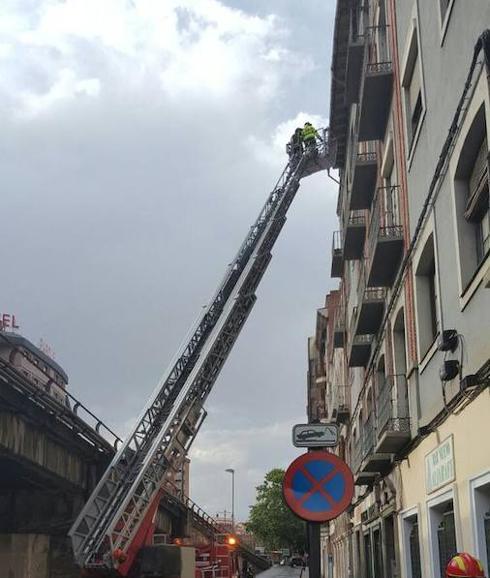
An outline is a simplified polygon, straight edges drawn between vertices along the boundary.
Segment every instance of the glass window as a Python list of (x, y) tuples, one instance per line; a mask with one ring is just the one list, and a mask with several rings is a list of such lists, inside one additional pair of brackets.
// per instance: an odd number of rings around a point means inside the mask
[(380, 529), (373, 530), (373, 546), (374, 576), (377, 578), (383, 578), (383, 560), (382, 555), (381, 536)]
[(412, 36), (407, 67), (403, 76), (402, 85), (404, 89), (406, 116), (406, 121), (409, 149), (411, 149), (420, 122), (422, 117), (423, 109), (422, 84), (422, 74), (420, 56), (418, 47), (417, 30), (414, 28)]
[(434, 341), (439, 331), (438, 298), (438, 289), (436, 279), (436, 274), (434, 245), (432, 234), (423, 249), (417, 266), (416, 273), (417, 313), (419, 326), (418, 337), (420, 345), (420, 354), (422, 358), (429, 349)]
[(437, 535), (439, 550), (439, 566), (441, 578), (445, 578), (445, 570), (448, 562), (457, 552), (455, 528), (455, 521), (452, 501), (447, 504), (447, 506), (442, 515), (442, 518), (437, 529)]
[(364, 537), (365, 562), (365, 571), (364, 576), (367, 578), (372, 578), (372, 564), (371, 547), (371, 543), (370, 534), (366, 534)]
[(419, 530), (418, 521), (414, 521), (409, 534), (409, 547), (411, 567), (412, 572), (411, 573), (412, 578), (422, 578), (421, 563), (420, 551)]

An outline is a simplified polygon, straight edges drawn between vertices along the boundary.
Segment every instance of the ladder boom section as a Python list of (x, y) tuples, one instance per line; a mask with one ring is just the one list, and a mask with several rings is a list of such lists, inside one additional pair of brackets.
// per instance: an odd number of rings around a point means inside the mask
[(115, 549), (127, 551), (149, 508), (169, 476), (180, 468), (205, 416), (203, 406), (256, 300), (255, 292), (271, 258), (271, 250), (286, 220), (286, 213), (299, 187), (301, 176), (329, 167), (328, 150), (326, 137), (316, 152), (306, 152), (299, 158), (287, 165), (236, 255), (211, 301), (173, 363), (159, 383), (133, 430), (115, 456), (70, 530), (75, 559), (80, 566), (90, 568), (113, 568), (116, 564), (112, 556)]

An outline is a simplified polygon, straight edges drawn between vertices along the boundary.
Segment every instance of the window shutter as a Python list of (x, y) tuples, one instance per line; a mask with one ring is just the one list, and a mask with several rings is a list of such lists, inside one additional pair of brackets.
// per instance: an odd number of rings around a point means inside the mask
[(468, 199), (465, 210), (465, 219), (469, 221), (476, 221), (480, 220), (482, 212), (488, 207), (489, 193), (489, 156), (488, 152), (487, 139), (484, 138), (476, 159), (473, 169), (468, 182)]

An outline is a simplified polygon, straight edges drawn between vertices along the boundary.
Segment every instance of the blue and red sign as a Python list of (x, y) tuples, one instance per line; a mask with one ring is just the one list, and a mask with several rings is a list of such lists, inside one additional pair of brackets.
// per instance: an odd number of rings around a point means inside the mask
[(302, 455), (292, 462), (286, 472), (283, 483), (283, 494), (286, 503), (295, 514), (306, 521), (319, 522), (326, 522), (339, 516), (351, 503), (354, 491), (353, 475), (346, 463), (335, 455), (325, 451), (314, 451)]

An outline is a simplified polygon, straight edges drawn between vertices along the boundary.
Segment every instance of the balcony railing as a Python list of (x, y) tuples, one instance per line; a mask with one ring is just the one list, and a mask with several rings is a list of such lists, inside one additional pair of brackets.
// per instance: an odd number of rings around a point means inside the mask
[(351, 168), (351, 187), (349, 203), (349, 210), (369, 209), (371, 205), (375, 190), (378, 168), (377, 141), (371, 140), (357, 143), (356, 147), (354, 142), (351, 145), (352, 149)]
[(376, 445), (376, 436), (375, 417), (372, 411), (365, 422), (362, 430), (363, 450), (363, 460), (373, 453)]
[(345, 423), (349, 420), (350, 412), (350, 387), (346, 385), (333, 385), (333, 407), (334, 411), (332, 418), (339, 423)]
[(399, 186), (378, 188), (375, 200), (368, 235), (368, 251), (369, 261), (368, 268), (369, 272), (368, 281), (368, 286), (377, 286), (390, 287), (394, 283), (403, 252), (403, 227), (401, 223), (399, 208)]
[(353, 444), (351, 457), (350, 464), (352, 471), (356, 474), (359, 470), (361, 466), (363, 457), (363, 450), (362, 439), (358, 438)]
[(387, 125), (393, 85), (393, 70), (391, 58), (388, 52), (389, 43), (387, 37), (388, 26), (370, 26), (366, 43), (367, 57), (360, 102), (361, 112), (359, 126), (359, 140), (383, 139)]
[(384, 383), (379, 391), (377, 404), (378, 412), (377, 426), (378, 444), (378, 451), (385, 452), (395, 453), (401, 449), (410, 439), (410, 420), (409, 415), (407, 381), (404, 374), (387, 376)]
[(364, 243), (366, 234), (366, 229), (367, 219), (365, 210), (357, 210), (355, 211), (349, 211), (346, 220), (344, 239), (344, 258), (347, 260), (362, 259)]

